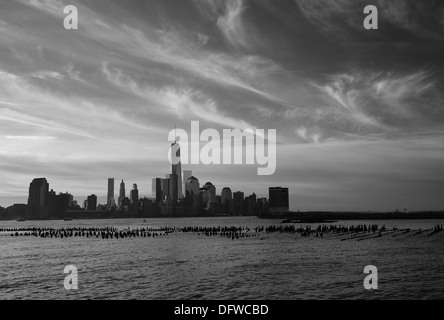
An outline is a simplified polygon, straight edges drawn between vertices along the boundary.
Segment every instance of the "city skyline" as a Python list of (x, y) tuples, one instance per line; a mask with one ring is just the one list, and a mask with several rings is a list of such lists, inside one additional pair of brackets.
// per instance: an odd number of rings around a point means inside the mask
[[(249, 0), (130, 1), (104, 0), (91, 1), (15, 0), (0, 2), (0, 206), (27, 202), (27, 184), (35, 177), (46, 177), (57, 190), (69, 191), (78, 197), (88, 197), (83, 191), (107, 197), (102, 182), (113, 176), (131, 183), (137, 183), (141, 195), (148, 195), (153, 178), (170, 171), (166, 161), (169, 149), (168, 134), (172, 127), (189, 128), (191, 121), (200, 121), (201, 129), (263, 128), (277, 130), (277, 164), (274, 176), (257, 176), (255, 165), (191, 165), (187, 167), (198, 177), (205, 177), (220, 189), (225, 186), (265, 196), (268, 186), (289, 186), (291, 210), (382, 211), (406, 208), (410, 210), (441, 210), (444, 206), (444, 109), (444, 40), (440, 7), (435, 2), (403, 1), (378, 1), (380, 30), (365, 30), (362, 26), (366, 1), (340, 1), (340, 5), (320, 0), (253, 1)], [(77, 5), (79, 16), (79, 30), (63, 29), (63, 6)]]

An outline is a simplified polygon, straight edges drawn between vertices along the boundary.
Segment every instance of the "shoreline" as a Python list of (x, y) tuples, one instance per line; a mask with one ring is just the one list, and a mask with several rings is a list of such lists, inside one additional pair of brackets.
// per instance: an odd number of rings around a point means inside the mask
[[(205, 216), (181, 216), (177, 215), (161, 216), (135, 216), (131, 217), (117, 216), (107, 216), (75, 217), (69, 216), (73, 221), (78, 220), (99, 220), (122, 219), (143, 219), (147, 220), (154, 219), (201, 218), (222, 218), (249, 217), (267, 220), (282, 220), (283, 223), (331, 223), (339, 221), (352, 220), (444, 220), (444, 211), (427, 211), (423, 212), (412, 212), (408, 213), (394, 212), (335, 212), (290, 212), (286, 214), (274, 215), (249, 216), (243, 215), (231, 216), (227, 215)], [(60, 217), (58, 218), (36, 219), (31, 219), (22, 221), (16, 220), (19, 218), (4, 220), (0, 221), (15, 221), (19, 222), (30, 221), (60, 221), (69, 217)]]

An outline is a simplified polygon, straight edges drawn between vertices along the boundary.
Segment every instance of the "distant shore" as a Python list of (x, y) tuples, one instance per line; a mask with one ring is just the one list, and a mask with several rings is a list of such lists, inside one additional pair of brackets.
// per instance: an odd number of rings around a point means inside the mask
[(331, 222), (345, 220), (402, 220), (437, 219), (444, 219), (444, 211), (425, 211), (423, 212), (350, 212), (292, 212), (282, 215), (271, 215), (259, 216), (263, 219), (284, 219), (288, 222), (301, 222), (306, 223)]
[[(325, 211), (321, 212), (290, 212), (285, 214), (252, 216), (242, 215), (231, 216), (227, 215), (220, 215), (212, 216), (208, 215), (190, 216), (168, 215), (170, 216), (132, 216), (110, 215), (96, 215), (88, 217), (84, 215), (77, 217), (69, 216), (70, 220), (81, 220), (102, 219), (106, 220), (111, 219), (144, 219), (148, 220), (162, 218), (160, 219), (171, 218), (207, 218), (250, 217), (256, 217), (262, 219), (271, 219), (282, 220), (282, 222), (293, 223), (330, 223), (338, 221), (351, 220), (421, 220), (444, 219), (444, 211), (402, 212), (330, 212)], [(48, 218), (44, 219), (30, 219), (25, 221), (43, 221), (62, 220), (65, 218)], [(14, 219), (10, 219), (0, 220), (1, 221), (13, 221), (18, 219)]]

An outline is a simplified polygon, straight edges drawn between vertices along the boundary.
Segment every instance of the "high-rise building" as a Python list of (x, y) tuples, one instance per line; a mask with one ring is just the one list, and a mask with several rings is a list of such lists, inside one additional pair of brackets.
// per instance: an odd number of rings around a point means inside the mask
[(56, 207), (57, 217), (63, 217), (68, 209), (70, 208), (71, 203), (72, 195), (66, 192), (67, 193), (59, 193), (56, 197)]
[(112, 207), (115, 203), (114, 196), (114, 178), (109, 178), (108, 181), (108, 186), (107, 201), (107, 205), (108, 207)]
[(162, 180), (164, 179), (158, 178), (153, 178), (152, 181), (152, 199), (153, 197), (158, 204), (162, 199), (163, 196), (162, 191)]
[[(176, 142), (174, 142), (171, 146), (171, 152), (173, 153), (177, 149), (176, 153), (176, 157), (178, 160), (177, 164), (172, 164), (172, 174), (178, 175), (177, 176), (176, 186), (174, 189), (176, 190), (174, 195), (170, 194), (170, 198), (173, 199), (181, 199), (183, 198), (182, 187), (182, 171), (181, 166), (180, 149), (180, 145)], [(171, 159), (174, 159), (173, 154), (172, 155)], [(170, 183), (171, 185), (171, 180)], [(171, 191), (171, 186), (170, 189)]]
[(184, 191), (184, 195), (182, 196), (186, 197), (186, 183), (188, 179), (192, 176), (192, 170), (183, 170), (183, 172), (182, 177), (183, 175), (182, 183), (183, 181), (182, 191)]
[(244, 213), (244, 193), (239, 191), (233, 193), (233, 213), (237, 215), (240, 215)]
[(96, 211), (97, 207), (97, 196), (93, 194), (87, 197), (87, 210), (90, 211)]
[(30, 184), (29, 191), (28, 204), (27, 215), (27, 219), (47, 218), (49, 213), (47, 200), (48, 201), (49, 184), (45, 178), (35, 178)]
[(133, 205), (138, 205), (139, 199), (139, 195), (137, 187), (137, 184), (133, 184), (133, 188), (130, 193), (130, 198), (132, 206)]
[(214, 185), (210, 182), (207, 182), (204, 187), (206, 190), (203, 195), (203, 198), (205, 202), (208, 201), (212, 202), (216, 201), (216, 189)]
[(123, 180), (123, 178), (120, 184), (120, 186), (118, 202), (119, 207), (122, 206), (122, 201), (126, 196), (125, 188), (125, 184)]
[(225, 212), (225, 213), (230, 214), (232, 213), (233, 200), (231, 188), (226, 187), (222, 189), (221, 196), (221, 203), (222, 207)]
[(257, 203), (257, 197), (255, 193), (253, 193), (253, 194), (245, 198), (244, 205), (244, 215), (250, 215), (248, 216), (255, 215), (256, 215)]
[(270, 214), (277, 214), (288, 213), (289, 211), (289, 195), (288, 188), (274, 187), (270, 187), (269, 190), (269, 210)]
[(200, 184), (199, 186), (199, 180), (193, 176), (192, 176), (185, 180), (185, 185), (186, 197), (188, 197), (197, 196), (199, 193)]
[(178, 175), (174, 173), (169, 175), (169, 199), (173, 202), (171, 203), (176, 203), (178, 200)]
[(50, 190), (48, 194), (48, 208), (49, 214), (48, 214), (50, 218), (54, 218), (58, 216), (57, 213), (57, 197), (56, 192), (52, 189)]
[(165, 200), (165, 198), (169, 198), (170, 192), (170, 183), (169, 176), (168, 174), (168, 178), (162, 179), (161, 186), (162, 184), (162, 200)]

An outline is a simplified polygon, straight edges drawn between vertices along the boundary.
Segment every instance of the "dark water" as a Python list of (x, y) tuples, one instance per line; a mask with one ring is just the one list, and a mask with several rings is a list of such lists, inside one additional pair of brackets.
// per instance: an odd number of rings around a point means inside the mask
[[(363, 241), (341, 241), (340, 237), (324, 238), (304, 238), (299, 235), (275, 233), (235, 240), (188, 233), (172, 233), (164, 237), (114, 239), (70, 238), (45, 238), (0, 236), (0, 298), (5, 299), (363, 299), (444, 299), (444, 231), (427, 237), (428, 231), (415, 236), (403, 235), (396, 237), (390, 235)], [(167, 219), (92, 220), (74, 221), (1, 222), (0, 227), (96, 227), (113, 226), (119, 228), (174, 226), (242, 226), (277, 225), (280, 221), (225, 217), (221, 218)], [(336, 223), (341, 225), (376, 224), (400, 228), (427, 229), (443, 221), (351, 221)], [(362, 272), (367, 264), (377, 266), (379, 275), (378, 290), (370, 291), (364, 289), (363, 282), (366, 275)], [(78, 269), (78, 290), (65, 290), (63, 283), (65, 276), (63, 272), (66, 265), (75, 265)]]

